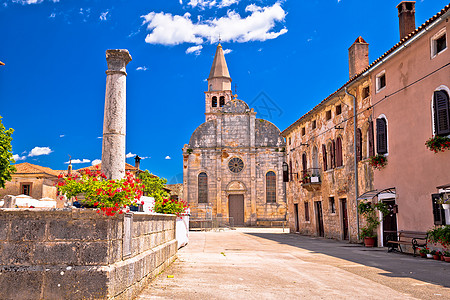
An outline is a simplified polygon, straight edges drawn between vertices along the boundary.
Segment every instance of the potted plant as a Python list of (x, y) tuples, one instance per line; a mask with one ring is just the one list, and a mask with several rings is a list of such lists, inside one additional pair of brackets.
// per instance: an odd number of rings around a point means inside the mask
[(376, 169), (380, 170), (386, 166), (387, 164), (387, 158), (385, 155), (381, 154), (376, 154), (378, 155), (372, 156), (369, 159), (369, 165), (370, 165)]
[(437, 226), (427, 232), (428, 234), (428, 238), (429, 242), (442, 245), (442, 248), (447, 249), (450, 245), (450, 225), (445, 225), (447, 226)]
[(422, 248), (419, 250), (420, 255), (422, 258), (426, 258), (427, 256), (428, 253), (429, 255), (429, 249), (426, 247)]
[(434, 260), (440, 260), (440, 252), (437, 250), (432, 250), (431, 253), (433, 257)]
[(450, 209), (450, 198), (447, 194), (446, 192), (445, 194), (440, 197), (437, 201), (437, 203), (442, 205), (443, 209)]
[(366, 225), (360, 228), (360, 236), (364, 241), (365, 247), (374, 247), (376, 238), (376, 230), (380, 222), (377, 217), (376, 210), (381, 211), (383, 218), (390, 213), (390, 212), (386, 204), (382, 202), (375, 203), (367, 202), (360, 202), (358, 205), (358, 212), (365, 217)]
[(443, 255), (445, 262), (450, 262), (450, 253), (449, 251), (445, 251), (444, 250)]
[(445, 136), (434, 136), (426, 141), (425, 144), (427, 148), (431, 151), (434, 151), (435, 153), (442, 152), (446, 150), (450, 149), (450, 138)]
[(302, 178), (301, 182), (304, 183), (310, 183), (311, 181), (311, 177), (308, 173), (304, 173), (302, 177)]

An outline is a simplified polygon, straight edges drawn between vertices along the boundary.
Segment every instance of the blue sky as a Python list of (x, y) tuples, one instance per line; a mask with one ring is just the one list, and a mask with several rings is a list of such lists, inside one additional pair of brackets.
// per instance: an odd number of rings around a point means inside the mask
[[(28, 162), (57, 169), (66, 169), (69, 156), (77, 163), (74, 168), (86, 167), (101, 158), (102, 132), (106, 69), (105, 50), (127, 48), (134, 59), (127, 66), (127, 153), (142, 156), (141, 168), (168, 179), (170, 183), (181, 182), (182, 166), (181, 148), (188, 143), (192, 133), (204, 120), (204, 93), (218, 38), (220, 33), (230, 73), (239, 98), (250, 104), (258, 113), (257, 117), (266, 118), (283, 130), (348, 80), (348, 48), (360, 34), (369, 44), (369, 57), (370, 63), (399, 41), (398, 19), (396, 5), (401, 1), (315, 0), (252, 0), (168, 0), (162, 1), (86, 0), (0, 0), (0, 58), (6, 65), (0, 67), (0, 115), (5, 126), (14, 128), (13, 152), (20, 162)], [(448, 4), (448, 0), (419, 0), (416, 4), (416, 28)], [(127, 162), (134, 165), (134, 160), (128, 157)]]

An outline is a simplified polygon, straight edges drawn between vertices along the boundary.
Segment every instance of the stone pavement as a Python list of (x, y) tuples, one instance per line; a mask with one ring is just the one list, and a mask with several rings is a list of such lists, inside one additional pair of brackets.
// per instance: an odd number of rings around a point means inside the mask
[(179, 258), (163, 273), (158, 276), (141, 294), (137, 299), (298, 299), (306, 298), (315, 299), (450, 299), (450, 263), (419, 258), (397, 253), (389, 253), (383, 248), (366, 248), (356, 245), (319, 238), (314, 238), (284, 233), (279, 229), (241, 228), (236, 230), (217, 232), (190, 232), (190, 243), (178, 251)]

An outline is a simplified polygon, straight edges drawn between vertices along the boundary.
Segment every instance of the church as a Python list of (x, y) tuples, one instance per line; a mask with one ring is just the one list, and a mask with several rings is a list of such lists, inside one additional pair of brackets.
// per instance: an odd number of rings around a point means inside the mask
[(184, 198), (189, 203), (192, 217), (202, 219), (216, 219), (228, 223), (232, 226), (279, 226), (286, 221), (286, 193), (282, 170), (285, 159), (285, 142), (279, 129), (269, 121), (257, 118), (257, 113), (244, 101), (237, 99), (237, 95), (233, 95), (231, 88), (231, 79), (226, 62), (222, 46), (218, 44), (208, 80), (208, 88), (205, 94), (205, 122), (198, 127), (192, 135), (188, 144), (183, 147), (183, 172)]

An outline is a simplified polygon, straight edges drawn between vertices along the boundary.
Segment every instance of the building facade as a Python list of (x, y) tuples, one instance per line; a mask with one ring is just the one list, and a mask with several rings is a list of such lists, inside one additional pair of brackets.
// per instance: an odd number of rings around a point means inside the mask
[(285, 143), (279, 129), (268, 121), (256, 118), (256, 112), (243, 101), (235, 98), (231, 90), (231, 80), (221, 44), (217, 48), (210, 74), (208, 78), (208, 89), (205, 93), (205, 116), (206, 122), (200, 125), (193, 133), (188, 144), (183, 147), (183, 165), (184, 197), (190, 205), (192, 217), (204, 219), (221, 218), (234, 226), (279, 225), (286, 220), (285, 186), (283, 182), (282, 166), (284, 161), (284, 153)]

